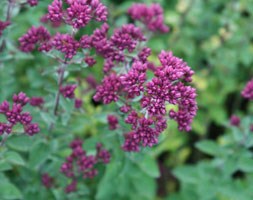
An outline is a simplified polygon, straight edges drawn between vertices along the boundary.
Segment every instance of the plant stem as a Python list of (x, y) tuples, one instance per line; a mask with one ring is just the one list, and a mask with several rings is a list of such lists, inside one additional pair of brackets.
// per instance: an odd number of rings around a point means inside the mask
[(0, 147), (4, 146), (5, 143), (8, 137), (8, 134), (4, 133), (2, 136), (2, 139), (0, 143)]
[[(6, 16), (6, 22), (10, 22), (11, 18), (12, 9), (15, 2), (12, 1), (14, 0), (8, 0), (8, 4)], [(6, 41), (7, 40), (3, 39), (2, 44), (0, 46), (0, 51), (1, 53), (4, 49), (6, 45)]]
[(56, 96), (54, 107), (54, 113), (55, 117), (57, 115), (57, 111), (59, 106), (60, 94), (60, 89), (62, 85), (64, 79), (64, 75), (65, 69), (66, 68), (65, 63), (63, 66), (59, 68), (58, 84), (58, 90)]
[(12, 6), (14, 5), (13, 2), (14, 4), (13, 0), (8, 0), (8, 6), (7, 10), (6, 21), (10, 21), (11, 17)]
[[(57, 116), (57, 112), (59, 107), (60, 97), (60, 89), (62, 86), (64, 78), (64, 74), (67, 66), (67, 62), (66, 58), (62, 64), (61, 62), (61, 64), (57, 71), (58, 73), (58, 90), (56, 96), (54, 105), (53, 110), (54, 117), (55, 116)], [(53, 129), (54, 125), (54, 123), (52, 122), (49, 127), (49, 131), (51, 131)]]

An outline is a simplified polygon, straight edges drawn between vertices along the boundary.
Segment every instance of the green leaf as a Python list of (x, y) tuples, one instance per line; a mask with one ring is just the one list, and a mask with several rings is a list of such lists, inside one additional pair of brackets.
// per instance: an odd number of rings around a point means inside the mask
[(144, 173), (138, 172), (138, 170), (136, 170), (134, 174), (134, 171), (132, 175), (132, 180), (131, 181), (134, 186), (136, 193), (143, 197), (142, 199), (148, 200), (152, 200), (155, 199), (156, 190), (156, 186), (155, 179), (152, 177), (148, 176)]
[(195, 167), (189, 166), (183, 166), (176, 168), (173, 172), (173, 173), (180, 181), (188, 183), (197, 183), (198, 181), (198, 176), (197, 171), (193, 168)]
[(41, 112), (40, 113), (42, 118), (45, 123), (49, 126), (52, 124), (50, 123), (55, 123), (56, 120), (54, 115), (49, 113)]
[(160, 174), (157, 163), (156, 162), (155, 158), (154, 158), (149, 155), (145, 155), (143, 158), (136, 162), (136, 163), (144, 173), (145, 173), (151, 177), (152, 177), (156, 178), (160, 176)]
[(33, 168), (37, 168), (47, 159), (51, 152), (51, 151), (48, 145), (42, 142), (41, 142), (34, 144), (30, 151), (29, 162), (29, 166), (31, 166)]
[(222, 151), (221, 152), (221, 147), (216, 143), (212, 141), (208, 140), (204, 140), (206, 141), (201, 141), (199, 142), (195, 145), (197, 149), (207, 154), (214, 156), (218, 156), (220, 155)]
[(0, 199), (3, 200), (15, 200), (22, 199), (22, 195), (19, 189), (14, 185), (8, 182), (2, 182), (1, 180), (0, 185)]
[(23, 159), (17, 152), (11, 151), (9, 153), (8, 151), (5, 155), (5, 157), (6, 161), (12, 164), (17, 165), (25, 165), (25, 161)]
[(243, 158), (241, 159), (240, 159), (238, 168), (245, 172), (253, 172), (253, 159), (251, 158)]
[(0, 163), (0, 173), (2, 171), (6, 171), (12, 169), (12, 166), (4, 160), (1, 160)]
[(6, 143), (8, 147), (12, 148), (13, 149), (18, 151), (25, 152), (29, 151), (30, 148), (32, 144), (32, 142), (31, 138), (25, 135), (21, 135), (23, 136), (14, 136), (13, 138), (13, 136), (8, 139)]
[[(106, 170), (104, 175), (99, 184), (98, 183), (98, 187), (95, 199), (98, 200), (107, 200), (114, 199), (115, 193), (118, 191), (113, 189), (118, 186), (116, 186), (115, 183), (115, 177), (118, 177), (119, 173), (122, 168), (122, 163), (113, 161), (115, 162), (112, 162), (106, 166)], [(111, 184), (108, 184), (109, 183)]]

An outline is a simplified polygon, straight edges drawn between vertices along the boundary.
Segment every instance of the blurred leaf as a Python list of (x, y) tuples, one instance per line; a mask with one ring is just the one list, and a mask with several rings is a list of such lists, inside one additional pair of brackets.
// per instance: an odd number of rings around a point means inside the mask
[(24, 152), (29, 151), (30, 148), (32, 144), (32, 141), (30, 137), (26, 135), (23, 135), (19, 136), (13, 136), (9, 138), (8, 139), (6, 143), (8, 147), (18, 151)]
[(239, 162), (238, 167), (239, 169), (245, 172), (253, 172), (253, 159), (251, 158), (241, 158)]
[(149, 155), (145, 155), (144, 154), (143, 159), (138, 160), (136, 163), (144, 173), (145, 173), (151, 177), (152, 177), (156, 178), (160, 176), (160, 174), (158, 166), (155, 159)]
[(1, 180), (0, 185), (0, 199), (5, 200), (13, 200), (22, 199), (22, 195), (18, 188), (14, 185), (8, 182), (2, 182)]
[(201, 141), (199, 142), (195, 145), (197, 149), (207, 154), (214, 156), (219, 156), (221, 154), (222, 150), (220, 146), (215, 142), (210, 140), (204, 140), (206, 141)]
[(6, 161), (12, 164), (17, 165), (25, 165), (25, 161), (23, 159), (18, 153), (13, 151), (10, 151), (6, 153), (5, 156)]
[(6, 171), (12, 169), (12, 167), (8, 162), (7, 164), (6, 160), (0, 160), (0, 173), (2, 171)]
[(47, 159), (51, 152), (51, 151), (48, 145), (43, 142), (38, 142), (34, 144), (30, 150), (29, 161), (29, 166), (33, 168), (37, 168)]

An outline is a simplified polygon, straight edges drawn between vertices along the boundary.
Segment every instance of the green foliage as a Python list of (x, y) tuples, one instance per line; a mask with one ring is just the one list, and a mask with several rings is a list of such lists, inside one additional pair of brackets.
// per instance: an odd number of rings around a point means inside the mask
[[(253, 137), (252, 133), (248, 133), (248, 117), (242, 121), (243, 126), (233, 128), (234, 133), (239, 134), (243, 137), (239, 137), (228, 133), (220, 138), (221, 144), (211, 141), (205, 140), (196, 144), (197, 148), (204, 153), (211, 155), (214, 159), (199, 162), (195, 165), (189, 165), (178, 167), (174, 170), (174, 174), (180, 181), (181, 185), (179, 193), (171, 195), (167, 200), (187, 199), (187, 195), (191, 194), (196, 199), (210, 199), (221, 200), (226, 199), (230, 200), (243, 199), (248, 200), (252, 199), (252, 179), (253, 153), (249, 148), (252, 146), (247, 144), (247, 141), (251, 141)], [(242, 174), (237, 177), (237, 173)]]

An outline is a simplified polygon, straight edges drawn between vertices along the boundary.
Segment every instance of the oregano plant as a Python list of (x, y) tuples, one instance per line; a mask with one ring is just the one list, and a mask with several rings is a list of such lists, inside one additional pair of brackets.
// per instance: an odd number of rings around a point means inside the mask
[[(19, 26), (13, 19), (23, 12), (31, 12), (43, 1), (31, 1), (5, 0), (4, 18), (0, 21), (1, 51), (4, 56), (0, 58), (2, 70), (8, 70), (6, 62), (21, 63), (21, 58), (35, 61), (37, 70), (25, 71), (32, 82), (22, 79), (21, 84), (30, 84), (31, 89), (23, 90), (16, 79), (12, 100), (8, 94), (0, 105), (0, 133), (1, 137), (0, 148), (0, 169), (1, 173), (0, 194), (1, 199), (153, 199), (155, 195), (155, 178), (159, 177), (159, 170), (152, 154), (152, 147), (159, 145), (160, 136), (173, 121), (177, 123), (179, 131), (190, 131), (198, 108), (196, 99), (197, 95), (195, 87), (192, 83), (194, 72), (188, 64), (168, 49), (161, 49), (160, 53), (154, 52), (148, 45), (154, 35), (170, 34), (170, 28), (165, 24), (163, 8), (158, 4), (133, 3), (126, 11), (130, 21), (115, 26), (107, 3), (99, 0), (55, 0), (48, 2), (39, 20), (35, 22), (15, 40), (8, 37), (7, 31), (14, 31)], [(13, 66), (14, 71), (6, 74), (23, 74)], [(150, 190), (144, 193), (143, 187), (147, 182)], [(150, 56), (154, 56), (157, 62), (151, 61)], [(37, 67), (40, 62), (44, 65)]]

